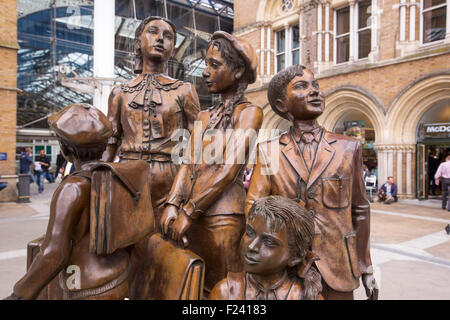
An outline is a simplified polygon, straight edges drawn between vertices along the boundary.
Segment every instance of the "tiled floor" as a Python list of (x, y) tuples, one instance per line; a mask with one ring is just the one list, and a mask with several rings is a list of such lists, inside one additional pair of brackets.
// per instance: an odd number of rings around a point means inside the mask
[[(371, 254), (377, 280), (380, 287), (379, 299), (450, 299), (450, 236), (443, 230), (450, 221), (450, 213), (439, 208), (436, 204), (436, 200), (429, 202), (419, 202), (414, 200), (387, 205), (376, 203), (371, 204)], [(57, 184), (46, 184), (44, 194), (38, 194), (34, 184), (32, 188), (32, 202), (28, 204), (0, 203), (0, 298), (10, 294), (13, 284), (25, 273), (26, 263), (26, 244), (31, 240), (36, 238), (45, 233), (48, 220), (49, 206), (52, 194)], [(365, 299), (365, 293), (362, 286), (355, 291), (355, 299)]]

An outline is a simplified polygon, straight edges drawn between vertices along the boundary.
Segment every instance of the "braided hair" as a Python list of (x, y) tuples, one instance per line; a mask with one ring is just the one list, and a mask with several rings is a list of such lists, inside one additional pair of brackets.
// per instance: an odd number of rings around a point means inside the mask
[[(256, 200), (250, 210), (248, 219), (256, 215), (261, 215), (265, 221), (270, 223), (272, 232), (278, 232), (284, 223), (288, 236), (288, 245), (290, 250), (291, 256), (300, 258), (301, 260), (305, 259), (313, 241), (314, 233), (314, 222), (313, 218), (304, 207), (292, 200), (279, 196), (270, 196)], [(315, 267), (311, 266), (307, 271), (305, 275), (300, 278), (303, 280), (303, 300), (316, 300), (322, 289), (321, 281), (321, 277)], [(299, 265), (288, 269), (290, 276), (299, 276)]]
[[(229, 41), (223, 38), (219, 38), (211, 41), (208, 45), (208, 49), (211, 47), (216, 47), (219, 52), (220, 52), (222, 57), (226, 62), (231, 67), (233, 71), (237, 70), (241, 68), (247, 68), (243, 58), (241, 56), (233, 47)], [(245, 90), (247, 89), (249, 81), (247, 72), (244, 72), (242, 76), (238, 80), (237, 88), (236, 93), (232, 99), (224, 107), (224, 120), (221, 126), (225, 129), (230, 123), (232, 114), (234, 110), (234, 106), (243, 98)]]

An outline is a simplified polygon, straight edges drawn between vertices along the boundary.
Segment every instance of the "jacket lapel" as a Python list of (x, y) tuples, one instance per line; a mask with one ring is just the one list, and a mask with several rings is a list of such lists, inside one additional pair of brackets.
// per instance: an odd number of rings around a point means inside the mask
[(289, 131), (289, 132), (285, 134), (280, 138), (280, 142), (282, 145), (285, 144), (282, 148), (282, 151), (284, 155), (300, 177), (307, 183), (309, 176), (308, 170), (301, 156)]
[(309, 189), (314, 182), (318, 179), (325, 169), (326, 169), (333, 158), (336, 151), (335, 150), (331, 143), (335, 143), (336, 139), (332, 133), (324, 131), (321, 139), (319, 143), (311, 171), (309, 179), (307, 183), (307, 189)]

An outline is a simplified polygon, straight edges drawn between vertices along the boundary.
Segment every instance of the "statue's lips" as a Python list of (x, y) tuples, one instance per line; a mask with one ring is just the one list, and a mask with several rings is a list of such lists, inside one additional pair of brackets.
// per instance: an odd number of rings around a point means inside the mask
[(157, 45), (153, 46), (153, 48), (154, 48), (158, 51), (164, 52), (163, 51), (165, 50), (163, 46)]
[(320, 107), (322, 104), (322, 100), (320, 99), (315, 99), (313, 100), (309, 100), (307, 103), (315, 107)]
[(247, 256), (248, 255), (244, 255), (244, 259), (246, 263), (251, 265), (256, 264), (260, 263), (259, 262), (259, 261)]

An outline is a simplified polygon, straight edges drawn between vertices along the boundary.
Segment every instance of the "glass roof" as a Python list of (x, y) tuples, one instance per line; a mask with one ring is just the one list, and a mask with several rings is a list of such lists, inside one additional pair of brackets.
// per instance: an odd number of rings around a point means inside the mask
[[(56, 7), (51, 7), (52, 0), (17, 0), (18, 18), (18, 40), (20, 47), (18, 54), (18, 87), (24, 92), (18, 95), (18, 110), (17, 125), (26, 127), (48, 128), (46, 116), (71, 103), (92, 102), (92, 96), (88, 93), (76, 91), (61, 84), (61, 68), (72, 71), (66, 74), (67, 78), (92, 77), (93, 63), (93, 1), (77, 0), (56, 0)], [(116, 0), (115, 35), (115, 76), (121, 79), (130, 79), (134, 77), (133, 68), (134, 32), (144, 17), (152, 15), (167, 16), (177, 27), (177, 38), (175, 60), (169, 62), (169, 74), (173, 77), (194, 83), (201, 101), (208, 103), (211, 98), (200, 78), (203, 71), (207, 44), (212, 33), (217, 30), (232, 32), (233, 24), (233, 1), (217, 0), (167, 0), (165, 7), (163, 0)]]

